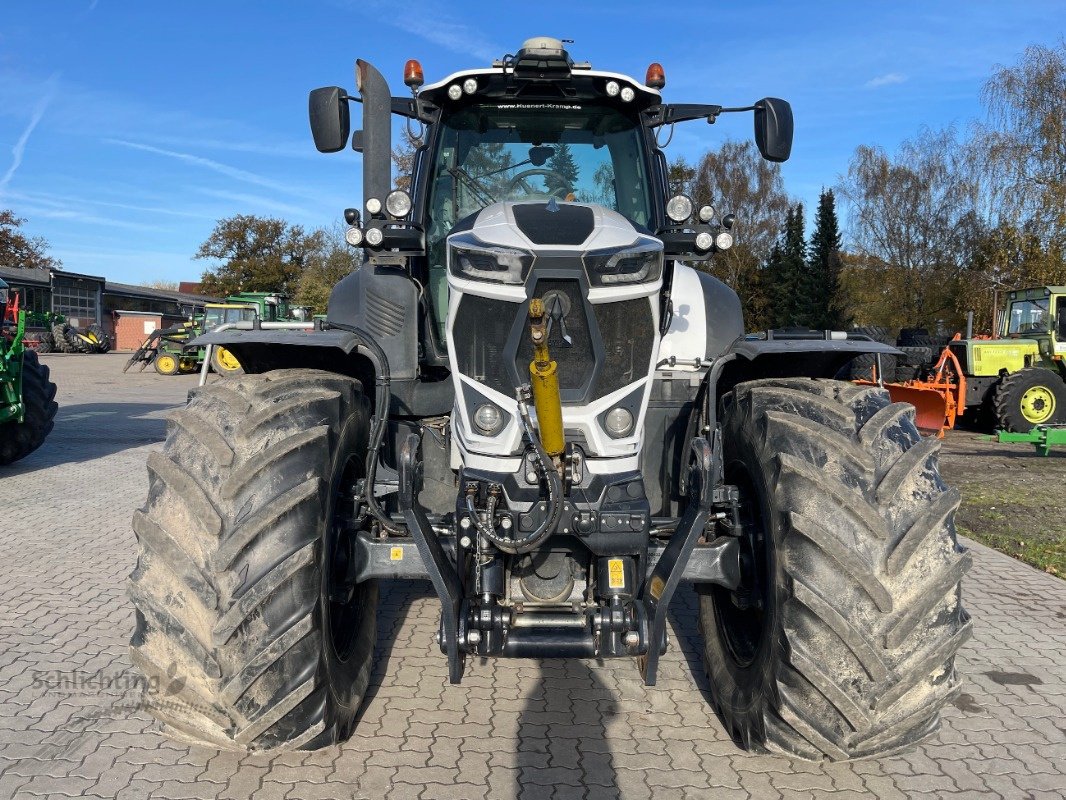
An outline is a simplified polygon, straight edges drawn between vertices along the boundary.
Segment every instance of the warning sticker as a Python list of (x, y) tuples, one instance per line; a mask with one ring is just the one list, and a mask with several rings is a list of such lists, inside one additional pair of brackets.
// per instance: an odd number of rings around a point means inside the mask
[(608, 585), (610, 589), (625, 589), (625, 584), (624, 565), (622, 559), (614, 558), (608, 561)]
[(402, 561), (404, 556), (404, 549), (401, 547), (390, 547), (390, 561)]

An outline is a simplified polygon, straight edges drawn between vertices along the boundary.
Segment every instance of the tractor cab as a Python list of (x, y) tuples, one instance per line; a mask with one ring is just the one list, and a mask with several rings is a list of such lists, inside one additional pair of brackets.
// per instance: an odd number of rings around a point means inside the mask
[(224, 324), (230, 324), (245, 321), (254, 321), (258, 315), (258, 306), (242, 303), (223, 303), (219, 304), (209, 303), (205, 305), (204, 328), (209, 330)]
[(1010, 292), (1007, 299), (1007, 304), (1000, 321), (1000, 336), (1004, 339), (1031, 339), (1036, 343), (1038, 352), (1043, 356), (1052, 358), (1066, 354), (1066, 286), (1043, 286)]

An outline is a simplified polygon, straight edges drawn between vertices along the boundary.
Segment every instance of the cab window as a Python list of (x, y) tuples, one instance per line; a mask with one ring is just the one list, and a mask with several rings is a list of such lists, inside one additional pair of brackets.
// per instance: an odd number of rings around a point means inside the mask
[(1011, 303), (1008, 319), (1007, 335), (1014, 334), (1048, 333), (1049, 327), (1049, 299), (1045, 298), (1035, 299), (1018, 300)]

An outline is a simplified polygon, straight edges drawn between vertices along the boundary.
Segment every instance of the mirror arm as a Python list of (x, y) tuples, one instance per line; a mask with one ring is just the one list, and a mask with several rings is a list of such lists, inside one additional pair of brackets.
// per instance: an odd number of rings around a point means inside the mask
[(758, 104), (741, 107), (725, 107), (718, 105), (688, 104), (663, 104), (647, 109), (644, 113), (645, 119), (644, 124), (650, 128), (656, 128), (665, 125), (701, 119), (705, 119), (709, 124), (713, 124), (719, 115), (725, 113), (749, 112), (762, 108)]

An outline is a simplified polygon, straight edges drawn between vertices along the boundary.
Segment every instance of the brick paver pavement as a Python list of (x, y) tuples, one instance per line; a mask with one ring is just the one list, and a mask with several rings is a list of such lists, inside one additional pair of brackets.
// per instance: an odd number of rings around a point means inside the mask
[(129, 517), (146, 492), (145, 458), (164, 436), (164, 414), (183, 400), (193, 378), (119, 374), (124, 356), (46, 356), (58, 384), (61, 409), (55, 431), (40, 452), (0, 474), (2, 576), (0, 580), (0, 797), (205, 798), (641, 798), (902, 797), (931, 796), (1061, 797), (1066, 777), (1066, 583), (974, 544), (975, 567), (964, 588), (976, 631), (958, 660), (968, 682), (935, 740), (904, 756), (845, 765), (818, 765), (738, 752), (706, 705), (691, 591), (675, 600), (671, 648), (660, 669), (660, 685), (646, 689), (631, 661), (474, 661), (461, 687), (447, 685), (445, 660), (433, 643), (438, 609), (427, 583), (391, 585), (382, 595), (378, 660), (369, 700), (355, 736), (344, 746), (314, 753), (253, 756), (189, 747), (163, 739), (151, 718), (138, 709), (137, 676), (126, 655), (133, 614), (123, 592), (135, 551)]

